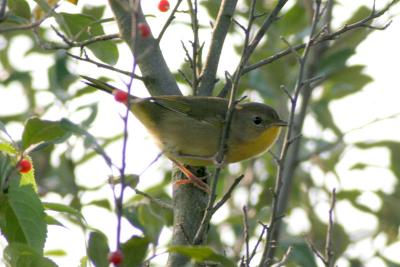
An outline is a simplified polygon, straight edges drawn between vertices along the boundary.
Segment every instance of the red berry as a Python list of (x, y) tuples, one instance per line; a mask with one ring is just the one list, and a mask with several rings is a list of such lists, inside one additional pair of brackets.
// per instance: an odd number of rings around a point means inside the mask
[(119, 250), (113, 252), (108, 255), (108, 259), (109, 263), (111, 263), (115, 265), (117, 265), (121, 264), (121, 263), (123, 259), (123, 255), (121, 251)]
[(20, 173), (27, 173), (32, 170), (32, 165), (30, 161), (26, 159), (22, 159), (18, 164), (18, 166), (17, 167)]
[(158, 9), (162, 12), (165, 12), (169, 10), (170, 6), (169, 1), (167, 0), (161, 0), (158, 5)]
[(149, 26), (145, 23), (139, 23), (138, 25), (138, 29), (142, 38), (147, 38), (150, 34), (150, 30)]
[(115, 90), (113, 91), (114, 99), (118, 102), (123, 103), (127, 103), (128, 97), (128, 93), (125, 92), (121, 90)]

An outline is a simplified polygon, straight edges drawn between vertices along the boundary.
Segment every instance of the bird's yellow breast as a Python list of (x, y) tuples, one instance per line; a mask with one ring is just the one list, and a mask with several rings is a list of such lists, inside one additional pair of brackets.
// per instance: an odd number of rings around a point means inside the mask
[(278, 137), (280, 132), (280, 127), (274, 126), (267, 129), (261, 134), (256, 138), (251, 139), (246, 141), (239, 144), (234, 143), (229, 146), (226, 157), (226, 162), (229, 163), (238, 162), (255, 156), (261, 153), (266, 151), (274, 144)]

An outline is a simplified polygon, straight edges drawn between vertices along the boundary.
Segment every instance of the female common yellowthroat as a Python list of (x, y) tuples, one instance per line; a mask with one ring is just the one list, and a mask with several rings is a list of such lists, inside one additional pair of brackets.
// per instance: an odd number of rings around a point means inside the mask
[[(214, 97), (179, 96), (166, 95), (143, 98), (131, 96), (129, 100), (130, 110), (148, 130), (157, 144), (166, 156), (181, 165), (185, 164), (195, 166), (202, 166), (214, 164), (214, 158), (218, 151), (228, 105), (228, 101), (222, 98)], [(281, 120), (276, 111), (270, 106), (259, 103), (252, 102), (250, 103), (240, 103), (236, 105), (231, 124), (224, 163), (232, 163), (248, 159), (268, 150), (275, 142), (279, 135), (281, 127), (287, 125), (286, 121)], [(104, 82), (83, 75), (86, 84), (113, 94), (118, 89)]]

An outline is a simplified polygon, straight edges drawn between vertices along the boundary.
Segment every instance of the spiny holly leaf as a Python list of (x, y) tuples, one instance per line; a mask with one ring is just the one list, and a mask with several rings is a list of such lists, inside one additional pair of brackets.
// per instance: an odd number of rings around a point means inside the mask
[(49, 259), (44, 257), (36, 251), (29, 246), (25, 244), (17, 243), (11, 243), (5, 248), (4, 253), (4, 258), (7, 266), (30, 267), (58, 267), (55, 263)]
[(215, 262), (222, 264), (222, 266), (227, 267), (233, 267), (237, 265), (233, 262), (233, 261), (218, 253), (209, 247), (205, 246), (170, 246), (168, 249), (169, 252), (182, 254), (183, 255), (189, 257), (195, 261), (198, 262), (210, 261)]
[(47, 227), (45, 219), (46, 216), (41, 201), (31, 185), (18, 186), (15, 182), (10, 184), (10, 185), (7, 195), (6, 205), (4, 210), (5, 224), (2, 231), (9, 243), (16, 242), (24, 243), (28, 245), (39, 254), (42, 254), (47, 232)]

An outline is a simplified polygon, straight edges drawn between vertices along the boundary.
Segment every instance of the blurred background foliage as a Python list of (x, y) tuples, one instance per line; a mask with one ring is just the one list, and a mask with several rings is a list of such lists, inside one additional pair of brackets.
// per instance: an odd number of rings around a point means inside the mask
[[(81, 0), (76, 7), (67, 2), (59, 2), (61, 8), (50, 11), (58, 1), (44, 1), (8, 0), (6, 12), (0, 19), (0, 95), (10, 101), (18, 94), (18, 106), (12, 112), (0, 115), (0, 120), (6, 129), (16, 128), (20, 135), (11, 136), (17, 143), (26, 132), (26, 121), (33, 117), (51, 118), (69, 138), (57, 139), (52, 136), (53, 130), (49, 129), (41, 138), (48, 139), (46, 145), (31, 153), (39, 195), (44, 201), (49, 193), (62, 195), (63, 203), (43, 203), (48, 225), (62, 225), (60, 217), (82, 228), (88, 242), (88, 254), (95, 266), (108, 266), (103, 251), (109, 252), (107, 234), (94, 229), (84, 221), (84, 207), (95, 206), (109, 210), (109, 216), (113, 216), (114, 206), (110, 189), (109, 196), (100, 196), (89, 202), (82, 202), (82, 196), (111, 186), (108, 182), (93, 186), (78, 182), (76, 169), (97, 157), (105, 156), (108, 146), (121, 143), (122, 127), (112, 136), (94, 136), (90, 134), (93, 124), (105, 119), (99, 118), (97, 92), (79, 82), (78, 66), (83, 63), (72, 58), (66, 52), (67, 44), (61, 39), (61, 35), (75, 43), (106, 34), (108, 24), (115, 24), (105, 3), (92, 7), (90, 1)], [(305, 128), (314, 128), (302, 136), (285, 222), (285, 227), (278, 255), (282, 255), (288, 246), (294, 247), (286, 266), (317, 266), (317, 258), (308, 245), (307, 239), (320, 251), (324, 250), (328, 213), (321, 213), (317, 206), (329, 207), (331, 191), (334, 186), (337, 190), (336, 215), (341, 213), (341, 203), (352, 206), (343, 213), (362, 224), (359, 214), (369, 214), (377, 224), (372, 229), (354, 233), (342, 222), (335, 222), (333, 233), (335, 257), (340, 258), (340, 266), (364, 266), (374, 259), (387, 266), (400, 266), (400, 260), (385, 256), (384, 248), (398, 243), (400, 219), (398, 204), (400, 200), (400, 142), (396, 140), (383, 140), (374, 135), (374, 140), (364, 140), (353, 143), (346, 140), (346, 134), (337, 124), (334, 111), (330, 107), (333, 102), (356, 94), (374, 79), (365, 73), (365, 66), (350, 63), (358, 47), (374, 30), (366, 28), (359, 28), (346, 33), (332, 42), (316, 46), (312, 55), (312, 75), (323, 77), (314, 88), (308, 103)], [(244, 172), (245, 178), (210, 228), (209, 245), (235, 262), (239, 262), (244, 250), (242, 206), (247, 205), (251, 245), (255, 244), (262, 228), (258, 221), (268, 222), (276, 173), (276, 165), (270, 153), (225, 169), (219, 185), (219, 197), (229, 186), (233, 177)], [(153, 253), (165, 250), (156, 250), (163, 230), (172, 226), (172, 212), (152, 202), (131, 190), (128, 195), (124, 209), (124, 218), (141, 233), (125, 244), (127, 249), (134, 247), (141, 250), (131, 262), (134, 267)], [(278, 109), (285, 119), (288, 114), (288, 98), (280, 86), (284, 85), (290, 91), (297, 79), (299, 65), (294, 53), (254, 70), (242, 77), (240, 94), (250, 95)], [(391, 175), (396, 178), (388, 190), (376, 189), (367, 190), (342, 187), (338, 167), (346, 154), (355, 149), (365, 151), (383, 147), (390, 157), (388, 166), (377, 166), (385, 170), (382, 175)], [(255, 63), (289, 47), (282, 40), (282, 36), (293, 45), (303, 42), (310, 30), (312, 0), (290, 2), (251, 58), (251, 63)], [(85, 46), (84, 51), (78, 46), (67, 50), (76, 55), (87, 53), (92, 60), (117, 67), (123, 59), (121, 50), (123, 45), (118, 39), (98, 42)], [(161, 180), (145, 188), (137, 187), (154, 198), (170, 203), (170, 171), (163, 171)], [(214, 21), (221, 1), (201, 0), (203, 22)], [(334, 18), (344, 25), (366, 18), (371, 12), (371, 6), (360, 5), (350, 17)], [(353, 171), (354, 175), (361, 176), (371, 168), (378, 168), (369, 162), (357, 161), (345, 171)], [(239, 1), (235, 19), (242, 22), (246, 20), (249, 1)], [(52, 14), (41, 26), (24, 30), (5, 30), (43, 19)], [(174, 31), (175, 25), (190, 29), (188, 16), (182, 13), (168, 31)], [(276, 1), (258, 1), (256, 9), (267, 14), (273, 8)], [(17, 156), (2, 149), (0, 155), (2, 166), (10, 164), (9, 159)], [(145, 10), (149, 16), (150, 26), (162, 20), (154, 9)], [(179, 69), (190, 77), (190, 64), (179, 57)], [(177, 69), (172, 69), (181, 87), (190, 90)], [(224, 85), (225, 79), (221, 74), (214, 93), (218, 93)], [(207, 44), (210, 30), (209, 24), (201, 24)], [(231, 27), (230, 34), (240, 38), (242, 33), (239, 27)], [(112, 77), (112, 72), (94, 68), (100, 75)], [(11, 255), (22, 248), (8, 246), (6, 252)], [(29, 48), (21, 53), (16, 45), (25, 42)], [(232, 41), (237, 52), (242, 49), (241, 43), (231, 39), (226, 44)], [(66, 255), (69, 251), (58, 251), (49, 258)], [(2, 131), (2, 143), (11, 143), (6, 134)], [(376, 205), (371, 208), (365, 198), (375, 199)], [(66, 127), (64, 117), (73, 120), (73, 126)], [(162, 42), (179, 42), (182, 36), (170, 35), (177, 39)], [(361, 247), (363, 243), (371, 243), (367, 251)], [(356, 103), (347, 109), (352, 112), (358, 107)], [(21, 64), (31, 66), (28, 70), (21, 70)], [(4, 233), (10, 245), (13, 238)], [(378, 239), (384, 245), (374, 246)], [(48, 261), (41, 266), (53, 266)], [(82, 257), (81, 263), (84, 267), (86, 259)], [(256, 28), (262, 20), (255, 20)], [(278, 153), (278, 144), (272, 153)], [(355, 130), (360, 125), (354, 121)], [(116, 226), (108, 226), (111, 232)], [(60, 226), (59, 231), (68, 231)], [(348, 210), (357, 212), (349, 215)]]

